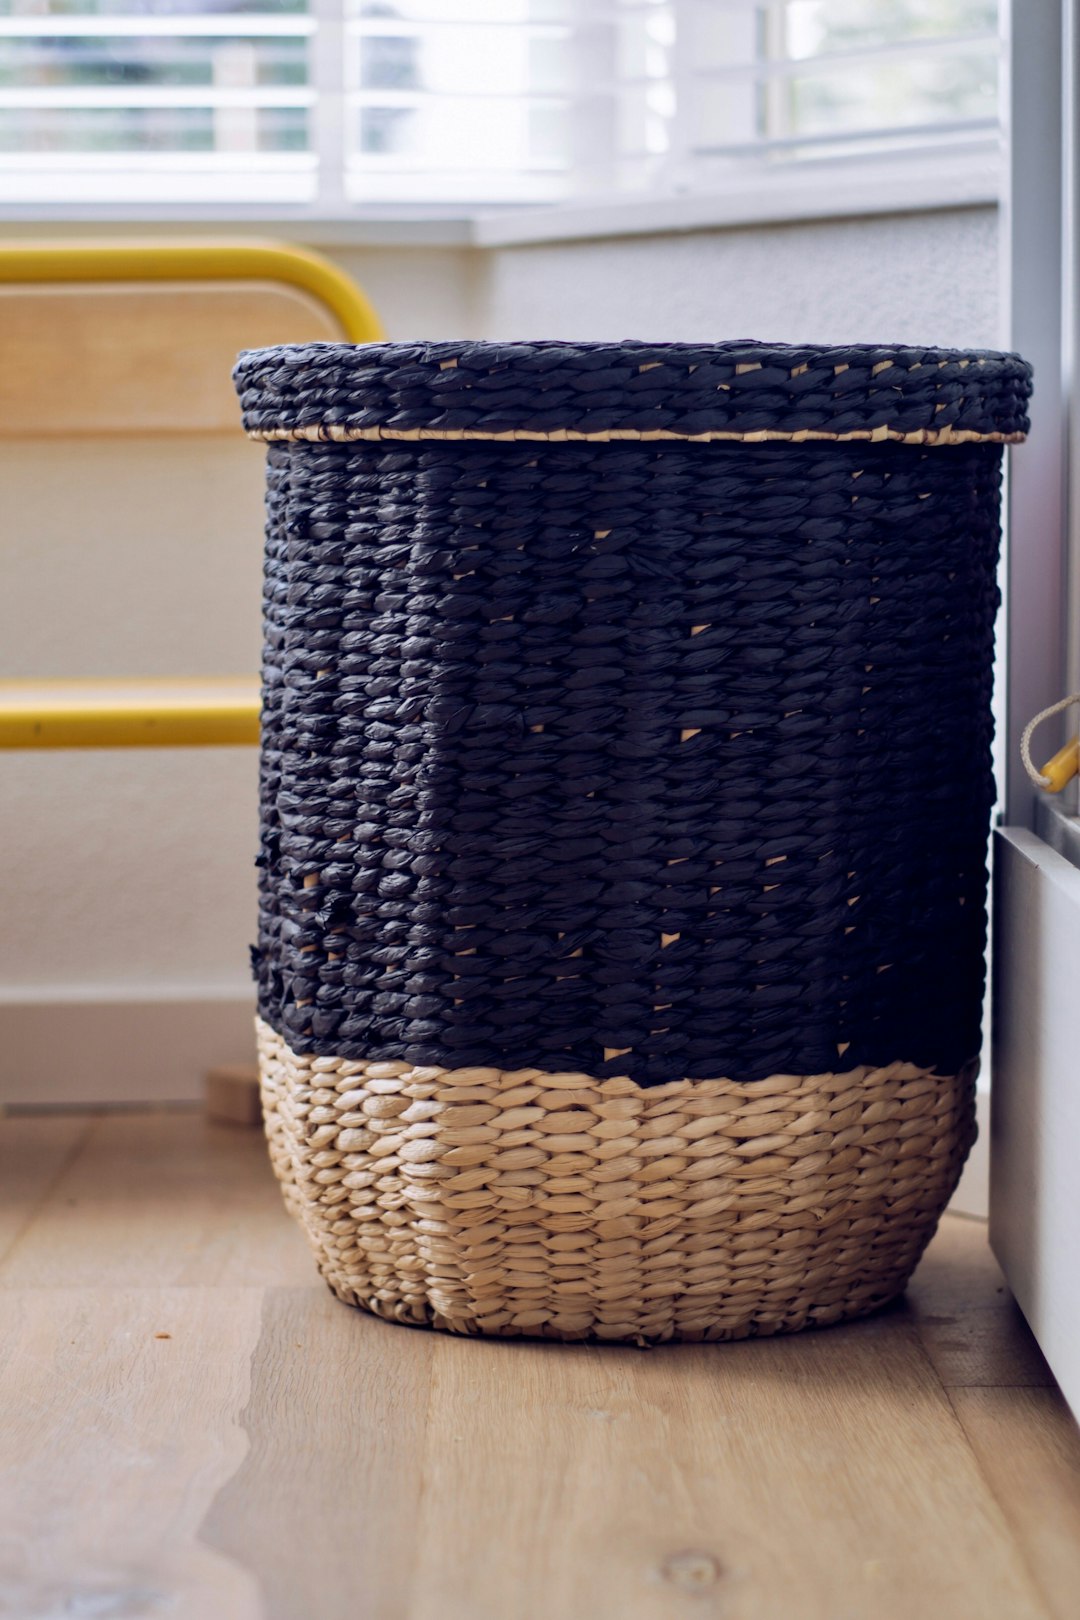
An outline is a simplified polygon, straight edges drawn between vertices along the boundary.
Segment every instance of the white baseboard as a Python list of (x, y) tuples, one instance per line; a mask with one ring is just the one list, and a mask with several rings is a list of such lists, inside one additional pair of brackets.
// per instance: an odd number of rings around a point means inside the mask
[(201, 1098), (203, 1073), (214, 1065), (254, 1062), (254, 996), (171, 996), (159, 999), (112, 999), (100, 997), (51, 1001), (38, 997), (0, 1003), (0, 1105), (56, 1106), (188, 1102)]

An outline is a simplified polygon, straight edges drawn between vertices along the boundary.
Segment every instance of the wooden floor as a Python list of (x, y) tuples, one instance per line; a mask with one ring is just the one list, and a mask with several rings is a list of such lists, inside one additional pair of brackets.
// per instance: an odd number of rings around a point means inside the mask
[(302, 1240), (282, 1213), (258, 1132), (207, 1124), (191, 1113), (19, 1118), (0, 1121), (0, 1361), (3, 1385), (0, 1517), (0, 1615), (32, 1620), (69, 1616), (129, 1620), (676, 1620), (679, 1615), (761, 1620), (1075, 1620), (1080, 1610), (1080, 1438), (973, 1222), (947, 1219), (904, 1305), (870, 1321), (786, 1340), (649, 1350), (463, 1341), (383, 1324), (336, 1303), (316, 1277)]

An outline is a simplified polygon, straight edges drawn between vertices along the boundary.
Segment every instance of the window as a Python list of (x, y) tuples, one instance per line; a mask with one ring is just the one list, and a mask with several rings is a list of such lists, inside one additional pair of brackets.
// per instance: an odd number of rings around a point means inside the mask
[(707, 191), (777, 164), (840, 156), (998, 140), (998, 0), (773, 0), (773, 4), (731, 0), (626, 0), (611, 8), (609, 87), (599, 77), (598, 90), (614, 108), (607, 116), (606, 138), (579, 155), (579, 190), (686, 192)]
[(566, 134), (570, 105), (570, 84), (567, 68), (575, 0), (357, 0), (345, 29), (352, 68), (346, 70), (346, 195), (353, 201), (431, 203), (537, 202), (555, 200), (567, 190), (570, 168)]
[(367, 206), (551, 202), (572, 197), (704, 193), (759, 173), (821, 158), (985, 145), (998, 139), (998, 0), (319, 0), (0, 0), (0, 203), (63, 207), (72, 204), (240, 204), (341, 213)]

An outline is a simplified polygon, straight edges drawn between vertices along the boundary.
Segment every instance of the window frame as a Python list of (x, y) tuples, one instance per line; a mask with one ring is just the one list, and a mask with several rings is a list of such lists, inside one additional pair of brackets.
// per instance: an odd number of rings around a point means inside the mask
[[(1033, 0), (1020, 19), (1014, 0), (1006, 8), (1013, 30), (1004, 58), (1007, 83), (1005, 131), (1009, 162), (1001, 213), (1003, 342), (1022, 353), (1034, 366), (1035, 384), (1030, 410), (1031, 432), (1022, 454), (1011, 458), (1008, 474), (1008, 517), (1004, 587), (1006, 657), (1004, 822), (1031, 828), (1040, 794), (1027, 779), (1020, 757), (1020, 734), (1031, 717), (1080, 684), (1080, 645), (1076, 609), (1080, 602), (1080, 503), (1076, 498), (1080, 437), (1067, 401), (1080, 360), (1072, 306), (1080, 251), (1080, 200), (1077, 196), (1075, 79), (1069, 53), (1078, 48), (1071, 32), (1072, 0)], [(1054, 752), (1052, 723), (1039, 736), (1046, 754)]]
[[(310, 151), (317, 177), (313, 200), (276, 203), (265, 200), (38, 202), (0, 202), (0, 223), (94, 224), (289, 227), (324, 245), (351, 245), (373, 234), (405, 245), (418, 239), (418, 227), (435, 228), (438, 240), (490, 246), (942, 208), (996, 203), (1003, 185), (1001, 146), (998, 135), (960, 134), (916, 147), (805, 158), (794, 164), (764, 164), (702, 189), (598, 193), (555, 202), (403, 203), (355, 202), (349, 197), (346, 129), (355, 87), (341, 67), (353, 28), (343, 0), (308, 0), (312, 91), (316, 98)], [(583, 19), (608, 17), (611, 0), (581, 0)], [(669, 0), (676, 14), (697, 11), (702, 0)], [(697, 71), (675, 55), (673, 83)], [(717, 71), (746, 75), (745, 65)], [(243, 33), (243, 14), (235, 14), (236, 32)]]

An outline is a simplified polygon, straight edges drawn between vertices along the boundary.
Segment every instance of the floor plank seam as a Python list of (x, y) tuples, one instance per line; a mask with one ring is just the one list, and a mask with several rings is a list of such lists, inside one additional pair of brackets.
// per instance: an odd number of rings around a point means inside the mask
[[(984, 1488), (995, 1505), (1007, 1531), (1011, 1545), (1048, 1620), (1055, 1620), (1055, 1606), (1045, 1592), (1037, 1569), (1022, 1538), (1015, 1532), (1006, 1506), (980, 1456), (974, 1441), (953, 1398), (953, 1389), (982, 1387), (1005, 1389), (1016, 1387), (1007, 1385), (991, 1386), (946, 1386), (942, 1384), (942, 1388)], [(1020, 1386), (1025, 1387), (1047, 1387), (1043, 1386)]]
[[(957, 1433), (987, 1497), (994, 1505), (1009, 1543), (1027, 1578), (1030, 1587), (1046, 1620), (1055, 1620), (1053, 1608), (1048, 1601), (1022, 1541), (1016, 1534), (1006, 1508), (983, 1463), (976, 1445), (953, 1398), (955, 1389), (982, 1387), (971, 1385), (947, 1385), (938, 1372), (924, 1338), (916, 1314), (914, 1340), (930, 1375), (942, 1393), (953, 1418)], [(1004, 1385), (990, 1385), (984, 1387), (1007, 1389), (1016, 1386)]]

